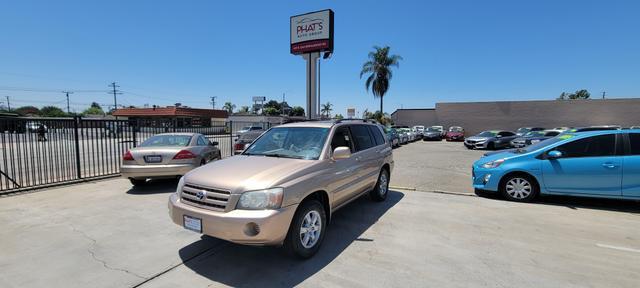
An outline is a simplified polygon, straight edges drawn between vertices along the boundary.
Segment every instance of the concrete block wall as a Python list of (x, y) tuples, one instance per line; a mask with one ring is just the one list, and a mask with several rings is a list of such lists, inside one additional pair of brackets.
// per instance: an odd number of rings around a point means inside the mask
[(497, 129), (515, 131), (518, 127), (537, 126), (549, 128), (564, 126), (575, 127), (598, 125), (620, 125), (624, 127), (635, 126), (640, 126), (640, 99), (607, 99), (526, 101), (478, 102), (456, 103), (437, 103), (435, 109), (400, 109), (393, 113), (392, 117), (398, 125), (417, 125), (416, 122), (426, 126), (434, 125), (453, 126), (463, 126), (467, 135), (473, 135), (481, 131)]

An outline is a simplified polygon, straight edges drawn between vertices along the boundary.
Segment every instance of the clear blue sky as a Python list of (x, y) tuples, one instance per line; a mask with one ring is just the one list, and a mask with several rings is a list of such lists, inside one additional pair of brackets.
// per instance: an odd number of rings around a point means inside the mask
[[(305, 106), (305, 63), (301, 57), (289, 54), (289, 16), (330, 7), (335, 13), (335, 55), (322, 63), (322, 100), (335, 103), (335, 112), (344, 114), (347, 107), (376, 110), (378, 103), (365, 89), (359, 71), (373, 45), (388, 45), (404, 59), (394, 76), (385, 103), (385, 113), (401, 107), (408, 108), (433, 107), (436, 102), (536, 99), (553, 99), (563, 92), (586, 88), (596, 97), (603, 91), (612, 97), (640, 97), (640, 1), (476, 1), (130, 1), (17, 1), (1, 0), (0, 5), (0, 90), (0, 96), (10, 95), (13, 107), (25, 105), (64, 105), (64, 95), (59, 90), (106, 90), (109, 83), (116, 80), (124, 92), (118, 103), (129, 105), (182, 103), (194, 107), (210, 107), (208, 96), (218, 96), (218, 107), (228, 100), (239, 106), (250, 104), (251, 96), (258, 95), (281, 99), (283, 91), (291, 105)], [(79, 112), (91, 102), (112, 103), (112, 97), (104, 92), (77, 92), (71, 96), (72, 108)], [(16, 91), (15, 87), (39, 91)]]

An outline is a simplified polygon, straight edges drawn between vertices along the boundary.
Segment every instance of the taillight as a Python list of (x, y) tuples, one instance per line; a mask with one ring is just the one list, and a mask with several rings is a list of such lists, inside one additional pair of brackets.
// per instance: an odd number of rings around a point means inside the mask
[(245, 144), (243, 143), (236, 143), (234, 149), (237, 150), (244, 150)]
[(182, 159), (191, 159), (196, 158), (196, 155), (193, 153), (187, 150), (181, 150), (175, 155), (173, 159), (177, 160)]
[(133, 161), (134, 159), (131, 153), (129, 152), (131, 151), (126, 151), (126, 152), (123, 156), (123, 160), (128, 161)]

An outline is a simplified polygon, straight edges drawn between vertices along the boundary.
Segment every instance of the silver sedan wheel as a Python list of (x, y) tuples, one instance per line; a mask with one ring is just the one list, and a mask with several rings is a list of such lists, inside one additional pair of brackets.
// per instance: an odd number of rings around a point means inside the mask
[(314, 246), (318, 241), (320, 237), (322, 230), (322, 221), (319, 212), (312, 210), (307, 213), (304, 217), (300, 229), (300, 240), (303, 247), (308, 249)]
[(387, 173), (383, 171), (384, 172), (380, 174), (378, 189), (380, 196), (383, 196), (387, 193), (388, 189), (388, 178)]
[(532, 185), (526, 179), (520, 178), (513, 178), (506, 183), (506, 191), (508, 195), (515, 199), (523, 199), (528, 197), (532, 192)]

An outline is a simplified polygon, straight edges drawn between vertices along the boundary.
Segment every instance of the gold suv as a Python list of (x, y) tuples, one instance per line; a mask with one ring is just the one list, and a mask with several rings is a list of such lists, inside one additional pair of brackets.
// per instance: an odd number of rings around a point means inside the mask
[(249, 146), (242, 154), (211, 163), (193, 170), (180, 179), (176, 192), (170, 196), (169, 204), (170, 216), (175, 223), (187, 229), (236, 243), (251, 245), (282, 245), (295, 255), (306, 258), (315, 254), (321, 245), (333, 212), (367, 192), (374, 201), (382, 201), (386, 199), (393, 162), (391, 145), (384, 135), (380, 125), (359, 120), (343, 121), (312, 121), (287, 124), (269, 129)]

